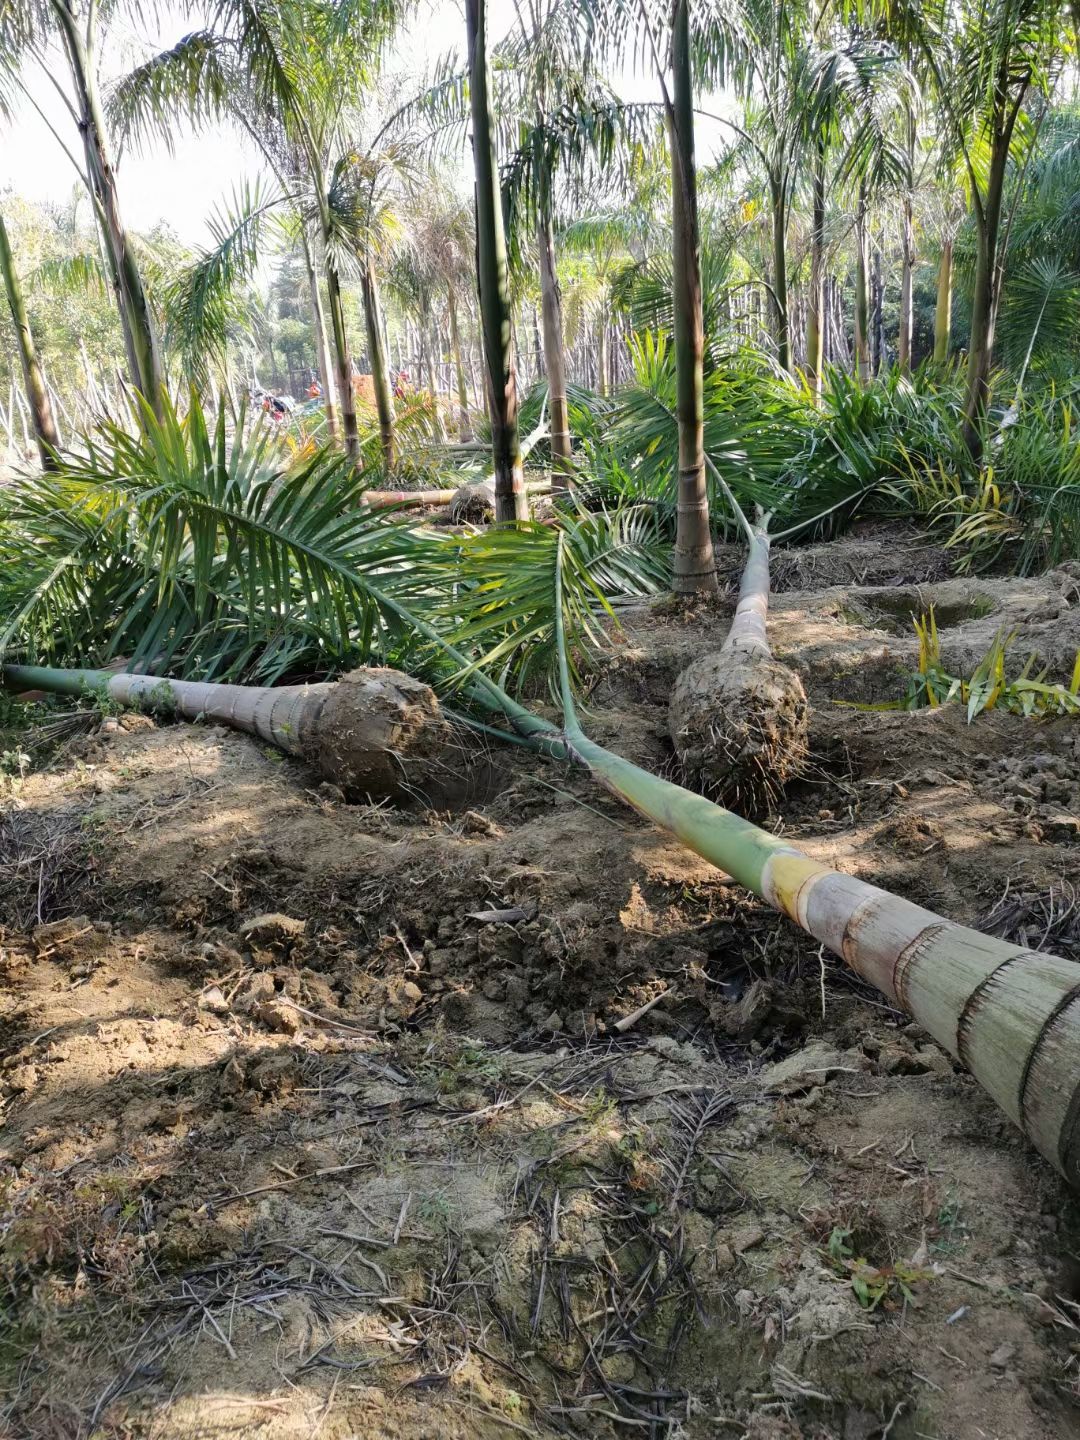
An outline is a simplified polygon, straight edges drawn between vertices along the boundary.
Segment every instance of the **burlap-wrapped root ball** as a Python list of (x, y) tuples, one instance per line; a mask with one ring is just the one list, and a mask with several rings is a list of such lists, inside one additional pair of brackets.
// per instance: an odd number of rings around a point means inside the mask
[(707, 796), (751, 809), (761, 806), (801, 772), (808, 750), (808, 702), (799, 676), (769, 656), (735, 649), (710, 654), (694, 662), (678, 676), (669, 705), (669, 725), (678, 758), (688, 782)]
[(394, 669), (365, 667), (353, 671), (325, 687), (325, 699), (302, 738), (301, 753), (321, 773), (351, 795), (402, 800), (437, 796), (454, 778), (450, 746), (454, 733), (430, 687)]

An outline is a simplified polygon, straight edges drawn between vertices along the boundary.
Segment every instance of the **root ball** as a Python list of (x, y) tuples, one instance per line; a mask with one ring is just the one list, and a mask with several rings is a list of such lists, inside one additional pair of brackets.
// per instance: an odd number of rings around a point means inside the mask
[(463, 484), (455, 492), (450, 504), (450, 518), (453, 523), (462, 523), (466, 522), (481, 523), (493, 519), (495, 508), (495, 492), (490, 484)]
[(449, 759), (452, 731), (430, 687), (394, 669), (365, 667), (352, 671), (327, 688), (327, 696), (303, 746), (304, 757), (327, 778), (353, 795), (396, 799), (429, 798), (440, 791), (452, 776)]
[(669, 724), (678, 759), (689, 781), (702, 792), (725, 803), (757, 809), (800, 772), (807, 756), (808, 705), (802, 682), (795, 673), (769, 656), (728, 651), (708, 655), (692, 663), (677, 679), (670, 702)]

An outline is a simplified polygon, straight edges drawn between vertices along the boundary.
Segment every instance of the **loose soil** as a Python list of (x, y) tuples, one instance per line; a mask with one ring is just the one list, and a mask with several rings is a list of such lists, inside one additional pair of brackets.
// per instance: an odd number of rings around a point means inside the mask
[[(354, 805), (304, 767), (219, 728), (163, 724), (111, 717), (10, 789), (0, 826), (4, 1163), (0, 1435), (121, 1440), (556, 1436), (743, 1437), (747, 1440), (1039, 1440), (1080, 1434), (1080, 1216), (1059, 1179), (931, 1039), (783, 920), (577, 774), (521, 753), (491, 753), (455, 810)], [(778, 657), (800, 673), (812, 707), (809, 768), (763, 820), (815, 856), (956, 918), (1079, 958), (1080, 728), (989, 712), (969, 726), (960, 707), (908, 714), (841, 707), (898, 695), (916, 650), (907, 615), (936, 603), (946, 664), (965, 666), (1004, 623), (1065, 678), (1080, 641), (1077, 578), (1065, 570), (1027, 581), (948, 579), (947, 558), (917, 533), (871, 533), (779, 556), (770, 631)], [(672, 774), (667, 701), (684, 664), (720, 644), (731, 597), (686, 609), (664, 602), (632, 611), (592, 681), (586, 728), (636, 761)]]

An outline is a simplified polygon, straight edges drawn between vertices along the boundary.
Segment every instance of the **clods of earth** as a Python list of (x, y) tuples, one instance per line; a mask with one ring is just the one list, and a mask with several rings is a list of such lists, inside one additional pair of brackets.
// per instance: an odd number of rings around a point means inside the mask
[[(579, 775), (529, 755), (492, 753), (456, 810), (355, 806), (300, 765), (226, 730), (111, 716), (7, 788), (0, 830), (3, 1223), (0, 1434), (66, 1440), (395, 1437), (626, 1436), (798, 1440), (1043, 1440), (1080, 1433), (1080, 1217), (1061, 1181), (929, 1037), (782, 919)], [(1080, 958), (1080, 726), (990, 712), (968, 725), (961, 706), (905, 714), (850, 708), (901, 694), (916, 648), (908, 617), (935, 603), (945, 663), (960, 674), (1003, 624), (1066, 679), (1080, 641), (1080, 585), (1067, 569), (1026, 581), (949, 579), (945, 556), (918, 534), (889, 532), (778, 555), (770, 631), (778, 658), (800, 673), (812, 707), (809, 766), (762, 820), (819, 858), (965, 922)], [(724, 635), (731, 589), (720, 601), (683, 609), (661, 602), (632, 611), (591, 682), (586, 727), (635, 761), (671, 773), (666, 707), (677, 673)]]

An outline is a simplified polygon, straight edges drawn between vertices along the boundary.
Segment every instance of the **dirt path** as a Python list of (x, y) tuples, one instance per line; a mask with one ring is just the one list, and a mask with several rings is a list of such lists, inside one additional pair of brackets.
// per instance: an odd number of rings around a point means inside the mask
[[(322, 1437), (688, 1436), (762, 1440), (1040, 1440), (1080, 1434), (1080, 1216), (1056, 1177), (936, 1046), (785, 922), (574, 774), (529, 758), (498, 756), (466, 808), (435, 815), (349, 805), (299, 767), (220, 729), (163, 726), (138, 718), (107, 724), (15, 789), (0, 820), (4, 1200), (0, 1434), (22, 1437)], [(947, 913), (1080, 958), (1078, 726), (988, 714), (969, 727), (960, 712), (862, 713), (830, 702), (893, 695), (913, 653), (905, 609), (936, 599), (947, 660), (962, 663), (1008, 622), (1066, 675), (1080, 639), (1075, 580), (1062, 571), (1032, 582), (946, 581), (943, 556), (918, 538), (886, 535), (778, 557), (773, 644), (803, 675), (814, 709), (811, 770), (783, 801), (783, 829), (813, 854)], [(660, 607), (635, 613), (591, 692), (588, 728), (639, 761), (667, 767), (666, 698), (686, 658), (719, 641), (728, 604), (685, 615)]]

